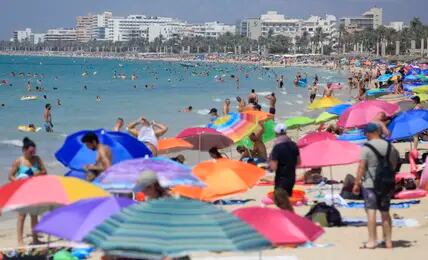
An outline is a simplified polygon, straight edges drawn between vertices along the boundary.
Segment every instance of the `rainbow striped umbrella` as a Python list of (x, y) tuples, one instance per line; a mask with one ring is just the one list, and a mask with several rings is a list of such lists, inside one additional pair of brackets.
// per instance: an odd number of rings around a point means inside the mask
[(257, 127), (257, 118), (253, 115), (245, 113), (231, 113), (227, 115), (220, 117), (208, 125), (207, 127), (214, 129), (223, 134), (231, 139), (236, 143), (252, 133)]

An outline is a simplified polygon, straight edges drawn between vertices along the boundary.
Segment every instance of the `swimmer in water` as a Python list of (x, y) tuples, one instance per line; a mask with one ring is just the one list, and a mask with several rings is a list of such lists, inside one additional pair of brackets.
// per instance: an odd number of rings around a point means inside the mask
[(101, 101), (101, 97), (100, 96), (96, 96), (96, 101), (99, 102)]
[(87, 86), (85, 84), (83, 88), (85, 90), (87, 90)]
[(57, 105), (60, 106), (61, 106), (61, 100), (59, 99), (57, 99)]
[(181, 110), (178, 111), (184, 113), (192, 112), (193, 108), (192, 106), (188, 106), (188, 107)]
[(252, 89), (250, 95), (248, 97), (248, 103), (251, 104), (257, 104), (258, 102), (258, 97), (256, 93), (255, 94), (255, 89)]
[(211, 115), (210, 121), (214, 121), (219, 117), (218, 112), (219, 111), (215, 108), (211, 108), (208, 114), (210, 117)]
[(316, 81), (314, 81), (313, 86), (309, 88), (310, 96), (310, 103), (314, 103), (313, 102), (315, 99), (318, 91), (318, 87)]
[(28, 81), (27, 84), (27, 91), (30, 92), (31, 92), (32, 88), (32, 86), (31, 81)]
[(331, 97), (333, 94), (333, 89), (331, 84), (326, 84), (328, 85), (324, 88), (323, 97)]
[(227, 98), (227, 100), (226, 98), (223, 106), (223, 115), (228, 115), (230, 112), (230, 99)]
[(270, 105), (269, 112), (271, 115), (275, 115), (276, 111), (276, 103), (277, 99), (276, 98), (275, 93), (271, 93), (271, 94), (266, 96), (265, 98), (269, 101)]

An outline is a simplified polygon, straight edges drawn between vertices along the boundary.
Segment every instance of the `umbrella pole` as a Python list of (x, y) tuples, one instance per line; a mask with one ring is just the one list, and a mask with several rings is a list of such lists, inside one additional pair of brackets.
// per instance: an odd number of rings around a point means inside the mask
[(198, 163), (200, 163), (201, 159), (201, 134), (199, 134), (199, 142), (198, 157)]
[(330, 176), (331, 188), (331, 192), (332, 206), (334, 206), (334, 188), (333, 177), (332, 172), (332, 168), (330, 165), (329, 169), (330, 167)]
[(259, 251), (259, 260), (263, 259), (262, 258), (262, 251)]

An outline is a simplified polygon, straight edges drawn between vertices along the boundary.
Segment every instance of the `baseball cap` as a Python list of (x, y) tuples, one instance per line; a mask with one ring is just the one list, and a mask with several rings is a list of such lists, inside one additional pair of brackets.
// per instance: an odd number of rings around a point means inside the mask
[(156, 173), (152, 171), (143, 171), (140, 175), (136, 182), (138, 187), (142, 190), (143, 190), (149, 186), (158, 182), (158, 179)]
[(284, 124), (280, 123), (276, 124), (274, 129), (275, 133), (280, 134), (282, 134), (286, 132), (287, 128)]
[(375, 123), (370, 123), (366, 125), (363, 130), (364, 130), (364, 133), (371, 133), (375, 132), (379, 130), (379, 125)]

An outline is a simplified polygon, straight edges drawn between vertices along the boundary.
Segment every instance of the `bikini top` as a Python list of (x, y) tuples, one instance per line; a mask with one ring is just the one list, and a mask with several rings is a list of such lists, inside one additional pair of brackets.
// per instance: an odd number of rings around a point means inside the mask
[(28, 178), (29, 177), (33, 176), (34, 172), (39, 172), (40, 170), (40, 166), (38, 160), (37, 160), (33, 163), (32, 167), (29, 167), (22, 163), (22, 158), (20, 158), (20, 164), (17, 171), (16, 179)]

